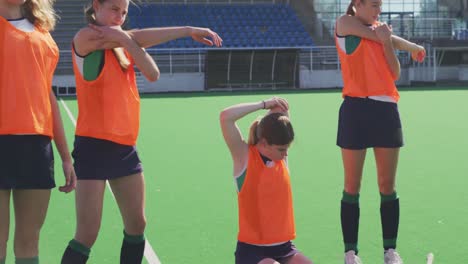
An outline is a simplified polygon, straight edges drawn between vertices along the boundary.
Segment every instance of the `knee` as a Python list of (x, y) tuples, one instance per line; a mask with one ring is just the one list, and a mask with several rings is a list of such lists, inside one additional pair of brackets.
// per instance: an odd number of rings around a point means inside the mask
[(99, 231), (99, 227), (95, 228), (86, 228), (78, 229), (75, 236), (75, 240), (76, 240), (80, 243), (89, 248), (91, 248), (94, 244), (97, 239)]
[(29, 236), (17, 236), (15, 237), (14, 246), (14, 252), (17, 257), (32, 256), (34, 256), (38, 254), (38, 237), (33, 236), (27, 237)]
[(349, 194), (354, 195), (358, 194), (360, 191), (361, 186), (361, 182), (360, 177), (347, 177), (349, 176), (345, 177), (344, 187), (344, 191)]
[(146, 226), (146, 219), (144, 216), (140, 216), (142, 217), (139, 217), (127, 222), (125, 228), (126, 232), (130, 234), (143, 234), (145, 230)]
[(379, 180), (379, 189), (380, 193), (381, 193), (385, 195), (389, 195), (395, 192), (395, 189), (394, 182), (389, 180)]
[(360, 183), (356, 183), (352, 184), (347, 183), (344, 187), (344, 191), (348, 194), (352, 195), (356, 195), (359, 194), (360, 190)]

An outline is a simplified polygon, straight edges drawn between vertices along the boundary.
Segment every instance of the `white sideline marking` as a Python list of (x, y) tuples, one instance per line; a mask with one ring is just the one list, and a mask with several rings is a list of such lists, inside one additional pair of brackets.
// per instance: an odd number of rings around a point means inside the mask
[(433, 264), (433, 261), (434, 257), (433, 253), (429, 253), (427, 256), (427, 264)]
[[(148, 240), (146, 238), (145, 245), (144, 255), (147, 260), (149, 264), (161, 264), (161, 262), (155, 252)], [(76, 127), (76, 120), (68, 107), (65, 103), (62, 98), (60, 98), (60, 102), (66, 111), (68, 115), (68, 116), (75, 127)], [(111, 194), (115, 201), (115, 197), (111, 189), (108, 180), (107, 182), (107, 186)]]

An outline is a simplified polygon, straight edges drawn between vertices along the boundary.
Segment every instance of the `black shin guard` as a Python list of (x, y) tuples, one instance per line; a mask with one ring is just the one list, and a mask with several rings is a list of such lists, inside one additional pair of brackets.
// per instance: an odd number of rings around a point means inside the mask
[(62, 264), (84, 264), (87, 262), (88, 258), (89, 257), (79, 252), (74, 250), (69, 246), (68, 246), (65, 251), (62, 258), (61, 263)]
[(122, 244), (120, 260), (120, 264), (138, 264), (142, 263), (143, 258), (144, 254), (145, 244), (145, 240), (142, 241), (137, 243), (130, 242), (125, 239), (124, 239)]

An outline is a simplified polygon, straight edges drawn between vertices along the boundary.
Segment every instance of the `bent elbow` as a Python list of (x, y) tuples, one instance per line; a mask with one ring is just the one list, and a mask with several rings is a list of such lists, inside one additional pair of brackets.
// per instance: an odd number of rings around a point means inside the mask
[(230, 109), (224, 109), (224, 110), (220, 112), (219, 119), (222, 124), (228, 122), (226, 121), (232, 120), (232, 115), (229, 110)]
[(227, 115), (225, 110), (224, 110), (220, 112), (219, 119), (222, 124), (227, 118)]
[(160, 72), (159, 71), (155, 71), (150, 74), (146, 76), (147, 80), (151, 82), (157, 82), (155, 81), (159, 80), (160, 76)]

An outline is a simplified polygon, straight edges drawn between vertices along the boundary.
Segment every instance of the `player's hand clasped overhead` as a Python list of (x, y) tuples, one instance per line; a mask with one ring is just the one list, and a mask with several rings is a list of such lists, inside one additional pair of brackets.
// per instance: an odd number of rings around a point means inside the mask
[(286, 112), (289, 110), (289, 106), (288, 102), (284, 99), (279, 97), (273, 97), (270, 99), (262, 101), (264, 102), (264, 108), (270, 110), (270, 112)]

